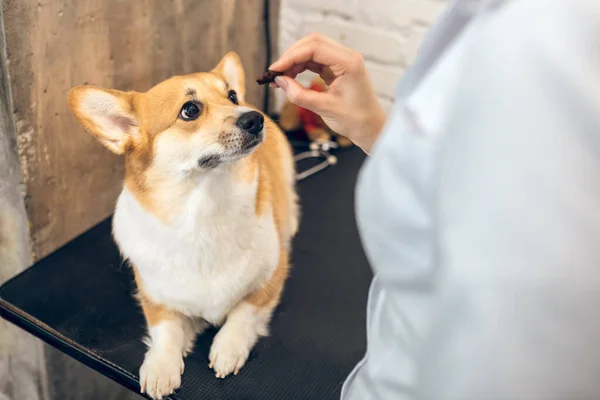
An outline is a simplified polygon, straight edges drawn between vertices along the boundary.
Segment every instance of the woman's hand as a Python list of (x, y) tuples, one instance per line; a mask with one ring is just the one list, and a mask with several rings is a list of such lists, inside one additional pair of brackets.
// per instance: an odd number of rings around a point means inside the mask
[[(368, 153), (375, 142), (386, 120), (386, 115), (379, 103), (366, 69), (362, 56), (358, 53), (330, 39), (318, 34), (311, 34), (290, 47), (269, 69), (273, 71), (284, 72), (284, 76), (278, 76), (272, 86), (282, 88), (290, 102), (317, 113), (332, 130), (339, 134), (347, 137)], [(294, 78), (300, 73), (307, 70), (319, 74), (328, 86), (325, 92), (317, 92), (302, 87)]]

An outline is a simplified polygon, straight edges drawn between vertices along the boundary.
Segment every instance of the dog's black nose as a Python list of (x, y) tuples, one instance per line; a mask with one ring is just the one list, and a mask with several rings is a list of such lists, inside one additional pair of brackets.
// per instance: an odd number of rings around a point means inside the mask
[(264, 126), (264, 119), (263, 115), (258, 112), (254, 111), (250, 111), (241, 115), (237, 121), (237, 125), (242, 129), (248, 133), (254, 135), (258, 135), (262, 130)]

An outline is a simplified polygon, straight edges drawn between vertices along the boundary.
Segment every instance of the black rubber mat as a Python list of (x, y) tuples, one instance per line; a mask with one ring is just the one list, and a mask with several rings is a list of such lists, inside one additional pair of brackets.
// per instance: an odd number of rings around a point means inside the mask
[[(254, 400), (337, 399), (344, 379), (364, 353), (366, 341), (365, 332), (366, 298), (371, 275), (358, 238), (354, 217), (354, 188), (357, 172), (363, 160), (362, 153), (357, 148), (338, 152), (339, 161), (337, 165), (307, 179), (299, 184), (303, 213), (302, 223), (292, 254), (292, 272), (281, 303), (271, 323), (271, 335), (258, 343), (240, 375), (218, 380), (208, 366), (208, 351), (215, 331), (207, 332), (199, 338), (193, 354), (187, 358), (182, 388), (170, 398), (175, 399)], [(139, 391), (138, 372), (146, 349), (141, 340), (145, 332), (143, 316), (132, 298), (132, 276), (127, 266), (123, 265), (110, 234), (110, 220), (107, 220), (10, 281), (0, 288), (0, 315), (94, 369), (135, 391)]]

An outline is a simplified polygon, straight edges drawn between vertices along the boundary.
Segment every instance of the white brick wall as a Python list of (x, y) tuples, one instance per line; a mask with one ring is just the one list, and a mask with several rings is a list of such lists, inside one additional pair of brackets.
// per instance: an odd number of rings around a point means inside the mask
[[(322, 33), (363, 54), (372, 77), (375, 89), (386, 111), (391, 107), (396, 84), (405, 68), (410, 64), (427, 29), (437, 18), (446, 4), (444, 0), (282, 0), (280, 20), (279, 53), (283, 52), (289, 46), (311, 32)], [(312, 73), (306, 72), (297, 79), (304, 84), (308, 84), (312, 78)], [(278, 90), (277, 103), (280, 107), (284, 99)]]

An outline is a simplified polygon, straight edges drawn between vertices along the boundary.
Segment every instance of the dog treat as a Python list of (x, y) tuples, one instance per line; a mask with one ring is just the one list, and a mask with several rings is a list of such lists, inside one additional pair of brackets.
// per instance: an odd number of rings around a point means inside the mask
[(283, 75), (283, 73), (269, 70), (270, 71), (265, 72), (263, 75), (258, 77), (256, 81), (258, 85), (263, 85), (269, 83), (274, 82), (275, 77)]

